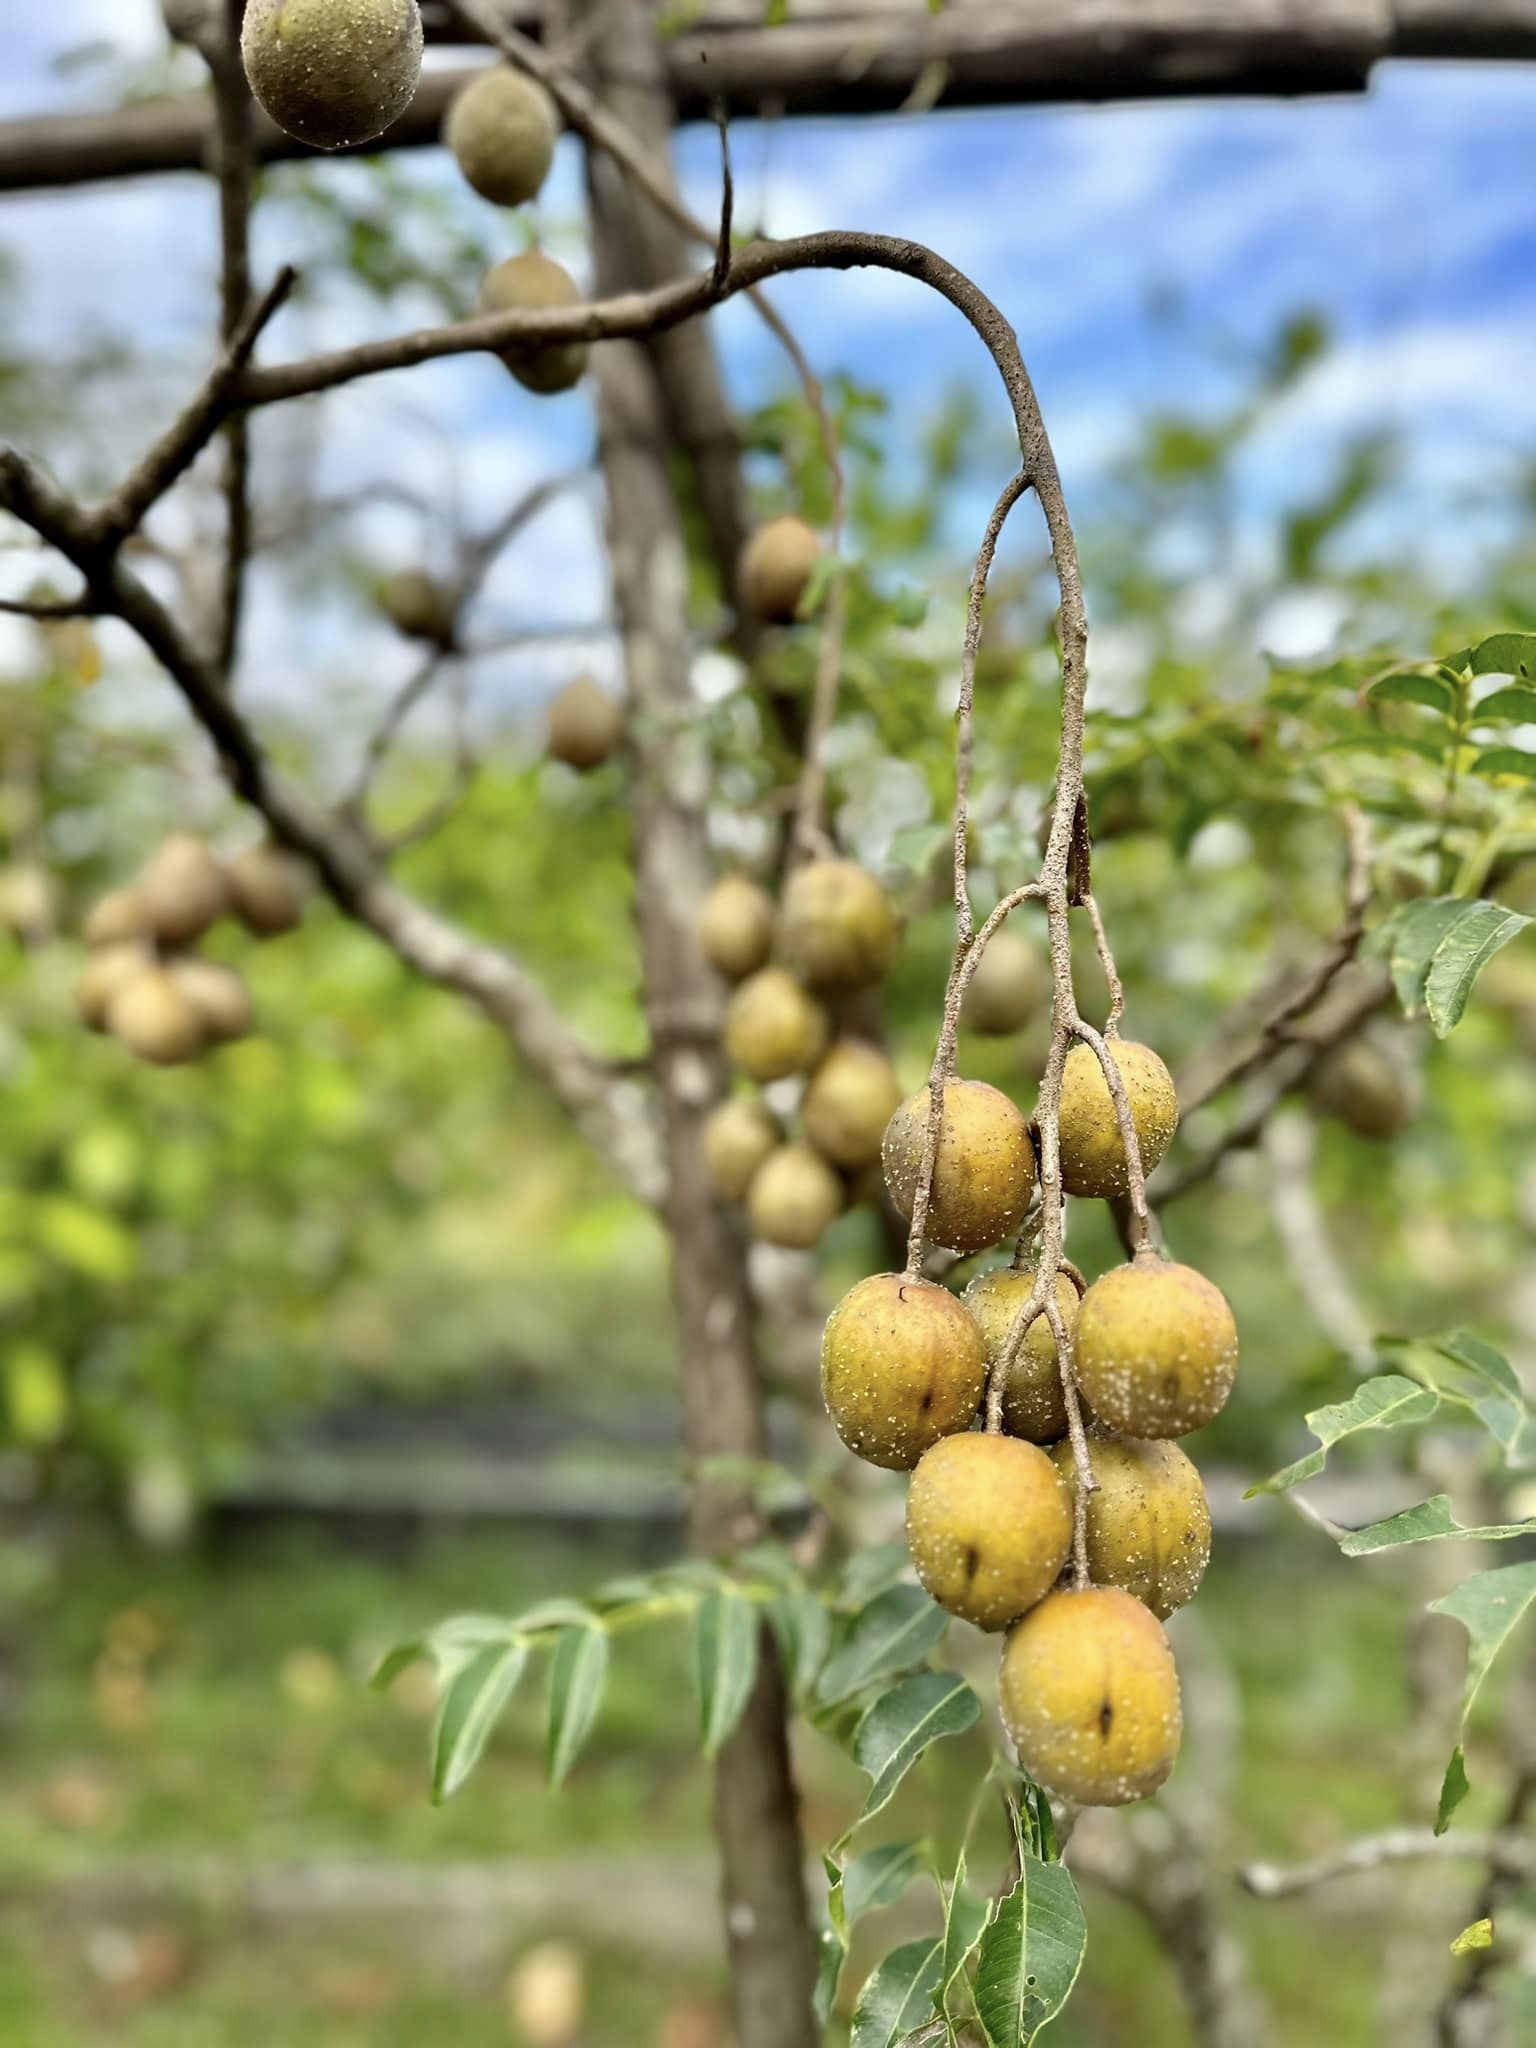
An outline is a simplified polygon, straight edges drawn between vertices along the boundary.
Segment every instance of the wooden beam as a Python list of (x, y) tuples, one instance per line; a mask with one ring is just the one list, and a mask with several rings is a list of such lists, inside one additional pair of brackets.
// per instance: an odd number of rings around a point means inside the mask
[[(665, 74), (681, 120), (701, 118), (718, 99), (733, 116), (876, 113), (911, 106), (1119, 100), (1216, 95), (1294, 95), (1362, 91), (1375, 64), (1390, 57), (1536, 60), (1536, 0), (1072, 0), (951, 0), (935, 15), (924, 0), (792, 0), (788, 22), (765, 29), (762, 0), (707, 0), (693, 26), (664, 45)], [(211, 136), (211, 103), (192, 97), (80, 114), (53, 115), (0, 123), (0, 193), (202, 168)], [(372, 149), (408, 148), (436, 142), (446, 105), (468, 72), (462, 62), (431, 65), (412, 108)], [(254, 143), (263, 162), (313, 154), (262, 119)], [(429, 3), (426, 11), (433, 40), (448, 42), (446, 20)], [(538, 8), (513, 7), (519, 26), (537, 26)]]

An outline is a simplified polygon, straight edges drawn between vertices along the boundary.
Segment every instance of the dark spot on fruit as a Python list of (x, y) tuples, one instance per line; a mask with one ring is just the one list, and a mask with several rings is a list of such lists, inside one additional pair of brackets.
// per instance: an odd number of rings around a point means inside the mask
[(973, 1581), (979, 1568), (980, 1558), (979, 1551), (975, 1545), (967, 1546), (964, 1555), (964, 1575), (968, 1583)]
[(1101, 1706), (1098, 1717), (1099, 1729), (1101, 1740), (1107, 1740), (1109, 1736), (1114, 1717), (1114, 1708), (1112, 1702), (1106, 1698)]
[(926, 1414), (931, 1410), (933, 1403), (933, 1392), (931, 1386), (923, 1392), (918, 1411), (922, 1414)]

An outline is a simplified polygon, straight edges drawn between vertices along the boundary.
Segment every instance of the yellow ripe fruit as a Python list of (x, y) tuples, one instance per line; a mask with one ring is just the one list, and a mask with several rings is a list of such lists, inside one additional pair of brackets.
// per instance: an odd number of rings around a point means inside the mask
[(900, 927), (895, 911), (881, 884), (854, 861), (835, 858), (810, 861), (795, 869), (785, 884), (778, 922), (777, 949), (781, 961), (811, 988), (819, 990), (853, 991), (881, 980), (890, 969), (899, 947)]
[(227, 910), (228, 900), (222, 867), (206, 842), (190, 834), (174, 834), (165, 840), (145, 870), (137, 889), (150, 932), (163, 947), (184, 947), (201, 937)]
[(444, 647), (451, 646), (456, 634), (455, 611), (450, 593), (439, 580), (424, 570), (410, 569), (397, 572), (386, 579), (379, 591), (380, 603), (391, 622), (403, 635)]
[(1016, 1033), (1036, 1017), (1049, 1003), (1052, 985), (1050, 967), (1039, 949), (1023, 936), (1004, 929), (990, 940), (969, 982), (963, 1008), (964, 1021), (979, 1034), (1001, 1036)]
[(379, 136), (404, 112), (414, 96), (421, 69), (424, 35), (417, 0), (249, 0), (243, 22), (242, 55), (251, 92), (272, 120), (288, 134), (321, 150), (357, 146)]
[(1314, 1074), (1310, 1092), (1315, 1103), (1358, 1137), (1381, 1140), (1393, 1137), (1413, 1118), (1416, 1106), (1410, 1082), (1396, 1060), (1371, 1038), (1355, 1037), (1326, 1056)]
[[(1015, 1233), (1028, 1208), (1035, 1181), (1033, 1150), (1025, 1120), (1009, 1097), (987, 1083), (958, 1080), (945, 1084), (942, 1119), (926, 1233), (934, 1243), (956, 1251), (975, 1251), (999, 1242)], [(883, 1141), (883, 1158), (888, 1187), (898, 1211), (910, 1220), (922, 1166), (930, 1109), (930, 1092), (925, 1088), (908, 1099), (893, 1115)]]
[(739, 986), (727, 1007), (724, 1038), (728, 1057), (738, 1070), (758, 1082), (767, 1082), (810, 1069), (818, 1061), (828, 1042), (829, 1024), (822, 1006), (784, 969), (770, 966), (757, 971)]
[(174, 986), (192, 1007), (208, 1045), (230, 1043), (247, 1035), (253, 1024), (253, 1010), (249, 992), (241, 975), (229, 967), (192, 956), (181, 956), (168, 961), (165, 971)]
[[(1070, 1050), (1064, 1066), (1060, 1110), (1060, 1155), (1063, 1189), (1067, 1194), (1107, 1198), (1128, 1192), (1127, 1162), (1113, 1099), (1094, 1048), (1080, 1042)], [(1144, 1172), (1150, 1174), (1165, 1153), (1178, 1125), (1178, 1109), (1173, 1080), (1162, 1060), (1147, 1046), (1116, 1038), (1108, 1041), (1128, 1096)]]
[(1140, 1258), (1105, 1274), (1091, 1286), (1080, 1304), (1075, 1341), (1075, 1363), (1083, 1393), (1098, 1419), (1132, 1437), (1162, 1439), (1182, 1436), (1211, 1421), (1230, 1395), (1238, 1363), (1238, 1337), (1232, 1311), (1220, 1289), (1193, 1268), (1154, 1258)]
[(744, 608), (766, 623), (790, 623), (795, 619), (821, 552), (821, 541), (813, 528), (800, 518), (786, 515), (759, 526), (744, 545), (738, 571), (739, 592)]
[[(1126, 1590), (1162, 1620), (1194, 1595), (1206, 1570), (1211, 1548), (1211, 1517), (1204, 1489), (1195, 1465), (1174, 1442), (1094, 1437), (1088, 1445), (1098, 1490), (1088, 1496), (1086, 1533), (1089, 1570), (1093, 1582)], [(1076, 1469), (1071, 1443), (1061, 1442), (1050, 1453), (1071, 1495), (1076, 1493)]]
[(225, 878), (234, 913), (253, 935), (268, 939), (294, 930), (302, 920), (305, 898), (305, 886), (297, 865), (274, 844), (258, 844), (242, 851), (226, 864)]
[[(1003, 1391), (1003, 1419), (1009, 1434), (1038, 1445), (1052, 1444), (1067, 1431), (1068, 1422), (1055, 1341), (1048, 1319), (1042, 1314), (1030, 1325)], [(968, 1285), (962, 1297), (981, 1328), (989, 1369), (1000, 1356), (1018, 1315), (1031, 1296), (1037, 1276), (1032, 1272), (1003, 1268), (979, 1276)], [(1070, 1336), (1075, 1327), (1079, 1304), (1077, 1289), (1065, 1274), (1057, 1273), (1055, 1295)]]
[(482, 71), (455, 96), (445, 122), (443, 139), (465, 179), (483, 197), (499, 206), (519, 206), (537, 195), (551, 166), (559, 125), (555, 105), (547, 92), (534, 80), (504, 64)]
[(152, 955), (142, 941), (127, 939), (101, 945), (93, 950), (75, 986), (75, 1006), (81, 1021), (92, 1030), (106, 1030), (109, 1006), (121, 988), (152, 965)]
[(704, 899), (695, 927), (700, 949), (708, 962), (727, 979), (736, 982), (764, 966), (772, 949), (775, 914), (773, 902), (765, 890), (743, 875), (729, 875), (717, 882)]
[(1045, 1596), (1058, 1577), (1070, 1550), (1072, 1526), (1069, 1496), (1049, 1458), (1035, 1446), (1014, 1438), (970, 1432), (945, 1437), (923, 1454), (910, 1481), (906, 1522), (909, 1545), (920, 1583), (940, 1606), (986, 1630), (1005, 1628)]
[(761, 1166), (751, 1182), (747, 1197), (747, 1212), (753, 1233), (767, 1242), (787, 1248), (810, 1250), (842, 1211), (845, 1199), (842, 1181), (813, 1148), (804, 1144), (780, 1145)]
[(879, 1162), (884, 1132), (901, 1098), (900, 1084), (889, 1059), (876, 1047), (847, 1038), (834, 1044), (810, 1078), (801, 1107), (806, 1134), (818, 1151), (836, 1166), (852, 1173)]
[(146, 909), (138, 892), (131, 889), (117, 889), (108, 892), (99, 899), (87, 917), (84, 928), (85, 943), (92, 948), (104, 947), (139, 939), (143, 936), (148, 922)]
[(748, 1097), (732, 1097), (719, 1104), (705, 1123), (702, 1140), (706, 1169), (714, 1189), (728, 1200), (743, 1200), (756, 1172), (783, 1142), (779, 1124), (759, 1100)]
[(179, 1064), (193, 1059), (202, 1051), (206, 1038), (197, 1012), (169, 973), (158, 967), (146, 967), (123, 983), (108, 1003), (106, 1018), (109, 1031), (142, 1060), (157, 1065)]
[(1113, 1806), (1147, 1797), (1160, 1788), (1177, 1758), (1182, 1732), (1180, 1690), (1173, 1656), (1161, 1623), (1132, 1595), (1111, 1586), (1051, 1592), (1013, 1628), (1002, 1655), (1000, 1702), (1003, 1721), (1024, 1769), (1048, 1790), (1082, 1805)]
[(580, 771), (589, 771), (606, 761), (619, 743), (624, 727), (624, 714), (622, 704), (590, 676), (578, 676), (564, 686), (551, 701), (547, 716), (547, 750), (550, 756)]
[[(562, 308), (582, 304), (581, 290), (565, 268), (540, 250), (529, 250), (494, 267), (481, 283), (480, 308), (485, 313)], [(571, 389), (585, 373), (590, 352), (586, 343), (574, 341), (529, 349), (527, 345), (507, 349), (502, 356), (513, 376), (527, 389), (546, 396)]]
[(963, 1305), (943, 1287), (897, 1274), (882, 1274), (858, 1282), (828, 1318), (822, 1345), (822, 1392), (831, 1419), (844, 1445), (866, 1461), (887, 1469), (910, 1469), (938, 1439), (969, 1429), (985, 1388), (985, 1359), (979, 1330)]
[(22, 942), (36, 944), (49, 937), (54, 929), (56, 910), (56, 893), (51, 875), (44, 868), (25, 862), (0, 870), (0, 927)]

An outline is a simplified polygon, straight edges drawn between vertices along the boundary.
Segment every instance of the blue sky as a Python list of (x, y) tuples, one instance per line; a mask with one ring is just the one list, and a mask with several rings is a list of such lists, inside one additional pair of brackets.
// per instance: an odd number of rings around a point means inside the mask
[[(739, 128), (734, 139), (742, 214), (781, 234), (835, 225), (899, 231), (929, 242), (973, 274), (1014, 320), (1036, 379), (1070, 491), (1085, 496), (1148, 405), (1202, 403), (1219, 396), (1220, 372), (1196, 337), (1218, 329), (1257, 341), (1287, 312), (1309, 302), (1327, 307), (1339, 344), (1272, 420), (1247, 482), (1255, 505), (1301, 489), (1333, 441), (1370, 423), (1397, 427), (1413, 454), (1403, 483), (1405, 523), (1452, 557), (1465, 535), (1457, 491), (1536, 452), (1536, 67), (1385, 66), (1369, 97), (1306, 102), (1189, 102), (1114, 109), (1028, 109)], [(24, 265), (27, 331), (44, 340), (104, 326), (201, 359), (206, 343), (213, 251), (211, 207), (202, 181), (186, 178), (0, 202), (0, 240)], [(490, 505), (587, 446), (590, 417), (580, 396), (545, 404), (522, 395), (494, 362), (449, 363), (336, 404), (328, 458), (339, 482), (367, 473), (383, 418), (420, 435), (421, 463), (453, 461), (470, 506)], [(784, 280), (774, 293), (821, 370), (848, 365), (889, 392), (895, 418), (920, 417), (957, 378), (986, 389), (991, 367), (957, 314), (906, 281), (868, 272)], [(101, 36), (142, 55), (159, 46), (155, 0), (57, 0), (47, 9), (8, 10), (0, 29), (0, 115), (90, 101), (101, 80), (50, 69), (58, 54)], [(590, 507), (565, 505), (529, 539), (537, 588), (561, 588), (569, 617), (589, 616), (599, 601)], [(734, 385), (747, 398), (780, 384), (782, 364), (748, 312), (738, 304), (718, 317)], [(348, 304), (312, 309), (273, 340), (286, 348), (351, 337), (381, 319), (377, 308)], [(679, 143), (686, 185), (701, 211), (713, 209), (714, 136), (695, 129)], [(568, 146), (546, 202), (551, 221), (577, 218), (577, 164)], [(1177, 288), (1190, 319), (1176, 328), (1148, 317), (1151, 290)], [(258, 248), (267, 264), (284, 255), (285, 223), (272, 218)], [(436, 153), (420, 158), (422, 178), (452, 179)]]

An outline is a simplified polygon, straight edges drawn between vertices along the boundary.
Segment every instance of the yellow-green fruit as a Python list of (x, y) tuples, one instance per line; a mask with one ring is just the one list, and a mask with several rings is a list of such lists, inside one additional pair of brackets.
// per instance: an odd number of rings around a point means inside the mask
[[(490, 313), (570, 307), (582, 303), (581, 290), (565, 268), (540, 250), (529, 250), (494, 267), (483, 280), (480, 297), (481, 310)], [(572, 389), (585, 372), (590, 351), (585, 343), (574, 341), (535, 348), (509, 348), (502, 356), (514, 377), (526, 388), (545, 396)]]
[(1049, 1458), (1033, 1445), (1014, 1438), (971, 1432), (946, 1437), (925, 1452), (912, 1475), (906, 1517), (908, 1541), (918, 1578), (931, 1597), (950, 1612), (987, 1630), (1005, 1628), (1044, 1597), (1058, 1578), (1071, 1546), (1072, 1526), (1069, 1496)]
[(966, 1308), (943, 1287), (897, 1274), (871, 1275), (852, 1288), (829, 1317), (824, 1333), (821, 1360), (823, 1396), (834, 1427), (847, 1447), (868, 1462), (887, 1469), (911, 1469), (939, 1439), (970, 1428), (985, 1387), (985, 1358), (980, 1333)]
[(766, 1242), (792, 1249), (811, 1249), (844, 1208), (844, 1188), (837, 1175), (811, 1146), (800, 1144), (778, 1146), (753, 1177), (747, 1194), (747, 1212), (752, 1231)]
[(980, 1034), (997, 1036), (1008, 1035), (1023, 1029), (1049, 1002), (1052, 987), (1049, 965), (1037, 947), (1022, 936), (1002, 929), (991, 939), (975, 970), (966, 992), (963, 1013), (965, 1022)]
[(151, 935), (164, 947), (183, 947), (201, 937), (224, 913), (229, 903), (222, 868), (205, 841), (189, 834), (174, 834), (161, 845), (136, 887)]
[(578, 676), (564, 686), (551, 701), (547, 716), (547, 751), (551, 757), (581, 771), (589, 771), (606, 761), (618, 744), (624, 729), (624, 711), (619, 701), (590, 676)]
[[(929, 1240), (955, 1251), (974, 1251), (1000, 1242), (1015, 1233), (1028, 1208), (1035, 1181), (1033, 1150), (1025, 1120), (1011, 1099), (988, 1083), (958, 1080), (945, 1084), (942, 1122), (927, 1220)], [(888, 1125), (882, 1147), (888, 1189), (898, 1210), (910, 1220), (922, 1167), (930, 1109), (930, 1092), (924, 1088), (900, 1106)]]
[(46, 870), (26, 862), (0, 870), (0, 927), (23, 942), (36, 943), (47, 938), (55, 927), (56, 895), (52, 879)]
[(104, 894), (93, 907), (85, 922), (84, 937), (87, 945), (93, 948), (110, 946), (140, 938), (145, 932), (148, 920), (144, 904), (138, 892), (131, 889), (115, 889)]
[(811, 860), (796, 869), (784, 886), (784, 902), (779, 906), (778, 958), (811, 989), (863, 989), (887, 975), (901, 940), (901, 927), (890, 899), (871, 873), (853, 860)]
[(796, 616), (821, 552), (821, 542), (814, 529), (798, 517), (786, 516), (762, 524), (749, 538), (743, 550), (737, 575), (741, 600), (747, 610), (766, 623), (790, 623)]
[(75, 1006), (81, 1021), (91, 1030), (105, 1030), (111, 1002), (126, 983), (142, 974), (153, 962), (147, 946), (137, 940), (127, 938), (94, 948), (75, 986)]
[(1398, 1062), (1373, 1039), (1357, 1037), (1329, 1054), (1316, 1071), (1310, 1088), (1314, 1102), (1358, 1137), (1384, 1140), (1395, 1135), (1412, 1119), (1415, 1109), (1414, 1090)]
[[(1042, 1313), (1030, 1325), (1003, 1391), (1003, 1419), (1010, 1434), (1038, 1445), (1052, 1444), (1067, 1431), (1068, 1422), (1055, 1341), (1049, 1321)], [(989, 1368), (999, 1359), (1018, 1315), (1031, 1296), (1037, 1278), (1033, 1272), (1003, 1268), (978, 1276), (965, 1290), (963, 1298), (982, 1331)], [(1055, 1295), (1069, 1335), (1075, 1328), (1079, 1304), (1077, 1289), (1065, 1274), (1057, 1273)]]
[(253, 1010), (248, 988), (238, 972), (223, 965), (192, 956), (181, 956), (168, 961), (165, 971), (174, 986), (192, 1007), (207, 1044), (216, 1045), (232, 1042), (248, 1034), (253, 1023)]
[(384, 132), (406, 109), (414, 95), (421, 70), (424, 36), (417, 0), (247, 0), (242, 35), (242, 55), (251, 91), (266, 112), (286, 133), (319, 149), (359, 146)]
[(279, 936), (295, 929), (302, 920), (305, 900), (305, 885), (296, 864), (272, 844), (258, 844), (245, 849), (226, 864), (225, 877), (231, 904), (239, 919), (253, 935), (263, 938)]
[(113, 996), (105, 1013), (109, 1031), (140, 1058), (152, 1064), (169, 1065), (192, 1060), (204, 1048), (205, 1034), (197, 1012), (167, 970), (149, 966), (125, 981)]
[[(1094, 1048), (1079, 1042), (1068, 1054), (1063, 1074), (1060, 1113), (1060, 1156), (1063, 1188), (1067, 1194), (1106, 1198), (1128, 1192), (1127, 1163), (1114, 1102)], [(1172, 1076), (1158, 1055), (1145, 1045), (1116, 1038), (1108, 1041), (1128, 1097), (1144, 1172), (1149, 1174), (1163, 1157), (1178, 1125), (1178, 1108)]]
[[(1117, 1587), (1133, 1595), (1162, 1620), (1192, 1597), (1202, 1578), (1211, 1554), (1211, 1515), (1196, 1466), (1174, 1442), (1094, 1437), (1088, 1446), (1098, 1490), (1088, 1496), (1086, 1534), (1090, 1577), (1097, 1584)], [(1050, 1451), (1070, 1493), (1075, 1493), (1077, 1475), (1071, 1443), (1061, 1442)]]
[(466, 181), (485, 199), (503, 206), (519, 206), (537, 195), (549, 170), (558, 133), (558, 120), (553, 102), (539, 84), (508, 66), (497, 66), (479, 73), (453, 100), (444, 126), (444, 140)]
[(760, 1166), (784, 1143), (780, 1126), (761, 1101), (753, 1097), (731, 1097), (719, 1104), (705, 1123), (702, 1140), (706, 1169), (714, 1189), (728, 1200), (742, 1200)]
[(1115, 1587), (1094, 1587), (1051, 1592), (1012, 1629), (1003, 1653), (1000, 1689), (1002, 1719), (1024, 1769), (1046, 1789), (1082, 1805), (1117, 1806), (1151, 1795), (1164, 1783), (1178, 1754), (1182, 1730), (1180, 1691), (1173, 1656), (1161, 1623), (1137, 1599)]
[(811, 1075), (801, 1108), (806, 1133), (819, 1152), (836, 1166), (852, 1173), (879, 1162), (884, 1132), (901, 1098), (900, 1084), (890, 1061), (877, 1047), (847, 1038), (834, 1045)]
[(738, 981), (765, 965), (772, 947), (775, 914), (773, 903), (765, 890), (743, 875), (729, 875), (717, 882), (705, 898), (697, 918), (696, 931), (701, 951), (712, 966), (729, 980)]
[(393, 573), (380, 588), (380, 603), (398, 632), (445, 648), (453, 642), (456, 629), (454, 609), (449, 592), (437, 579), (426, 571), (412, 569)]
[(1238, 1361), (1237, 1329), (1230, 1307), (1220, 1289), (1193, 1268), (1153, 1258), (1141, 1258), (1106, 1273), (1089, 1288), (1080, 1305), (1074, 1347), (1079, 1386), (1098, 1419), (1136, 1438), (1173, 1439), (1201, 1427), (1221, 1411), (1232, 1388)]
[(726, 1012), (725, 1047), (732, 1064), (742, 1073), (761, 1083), (809, 1070), (820, 1058), (828, 1042), (829, 1024), (822, 1006), (783, 967), (764, 967), (741, 984), (732, 997)]

